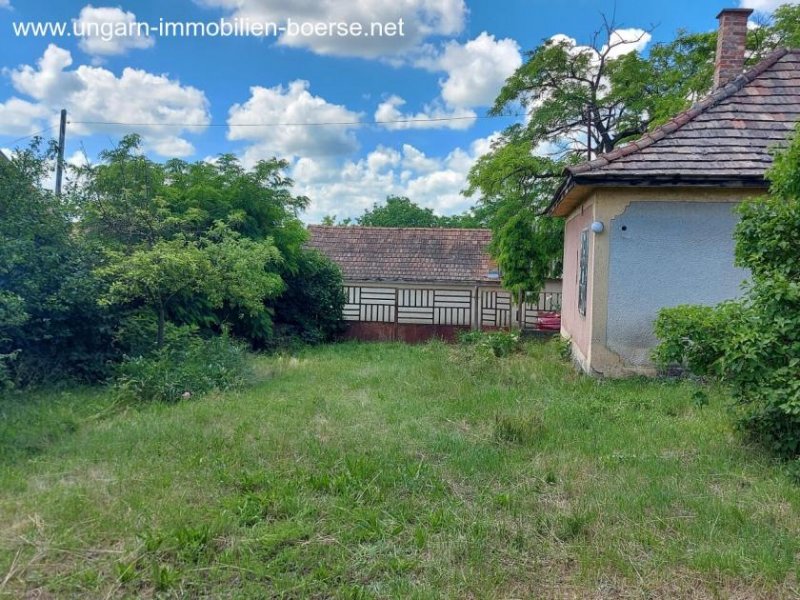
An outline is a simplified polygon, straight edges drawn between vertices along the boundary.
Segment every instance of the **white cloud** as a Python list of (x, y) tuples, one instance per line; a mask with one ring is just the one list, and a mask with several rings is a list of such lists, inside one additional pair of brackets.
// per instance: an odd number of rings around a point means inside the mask
[(393, 95), (379, 105), (374, 115), (375, 121), (381, 122), (382, 126), (390, 130), (447, 128), (463, 130), (471, 127), (475, 121), (476, 113), (471, 110), (460, 108), (449, 108), (438, 102), (425, 106), (422, 111), (414, 114), (404, 113), (399, 109), (407, 102), (398, 96)]
[[(41, 128), (43, 122), (53, 126), (60, 108), (67, 108), (71, 131), (82, 136), (97, 133), (118, 134), (137, 132), (142, 135), (148, 148), (166, 156), (189, 156), (194, 150), (191, 143), (180, 136), (185, 132), (201, 132), (210, 121), (207, 99), (203, 92), (162, 75), (157, 75), (133, 68), (125, 68), (119, 77), (107, 69), (86, 65), (70, 70), (73, 61), (70, 52), (50, 44), (36, 66), (25, 65), (7, 72), (16, 91), (31, 98), (33, 102), (13, 97), (0, 106), (0, 115), (3, 111), (20, 116), (15, 122), (0, 117), (0, 133), (11, 133)], [(161, 123), (181, 123), (180, 127), (165, 126)], [(113, 124), (121, 122), (137, 124), (132, 126)]]
[(758, 12), (768, 14), (773, 12), (777, 8), (782, 5), (787, 4), (793, 5), (798, 3), (798, 0), (740, 0), (740, 6), (743, 8), (751, 8)]
[(296, 162), (291, 171), (298, 192), (311, 198), (311, 206), (303, 218), (309, 222), (319, 222), (324, 215), (335, 214), (340, 218), (357, 216), (377, 202), (381, 202), (389, 195), (405, 195), (420, 205), (434, 209), (438, 214), (452, 214), (468, 209), (474, 201), (460, 194), (466, 186), (466, 178), (470, 168), (481, 154), (489, 149), (493, 136), (473, 141), (468, 149), (457, 148), (443, 157), (430, 157), (412, 145), (404, 144), (400, 150), (380, 146), (360, 160), (340, 162), (335, 160), (302, 158)]
[(492, 104), (505, 81), (523, 62), (518, 45), (513, 39), (496, 40), (494, 36), (484, 32), (477, 37), (463, 44), (453, 41), (447, 43), (439, 51), (428, 45), (413, 62), (414, 66), (436, 73), (443, 73), (444, 77), (439, 81), (440, 95), (416, 113), (403, 113), (400, 108), (407, 102), (398, 95), (391, 95), (379, 105), (375, 113), (375, 121), (406, 121), (397, 123), (384, 123), (384, 127), (391, 130), (406, 129), (431, 129), (436, 128), (467, 129), (473, 125), (477, 116), (473, 108)]
[(134, 13), (125, 11), (118, 7), (95, 7), (90, 4), (83, 8), (74, 23), (76, 33), (82, 36), (78, 44), (82, 50), (94, 56), (102, 56), (121, 55), (132, 49), (145, 49), (154, 46), (154, 39), (146, 35), (138, 35), (141, 33)]
[(372, 33), (372, 23), (398, 23), (402, 18), (404, 35), (384, 36), (373, 35), (347, 36), (291, 35), (289, 31), (280, 36), (279, 43), (289, 46), (305, 48), (319, 54), (373, 58), (396, 56), (414, 48), (431, 36), (451, 36), (459, 34), (463, 28), (467, 12), (464, 0), (366, 0), (352, 1), (330, 0), (196, 0), (202, 5), (226, 9), (233, 17), (248, 19), (252, 22), (273, 23), (286, 26), (288, 22), (298, 23), (326, 24), (331, 23), (360, 24), (364, 31)]
[(611, 32), (609, 45), (612, 46), (608, 54), (608, 58), (615, 58), (635, 51), (641, 52), (652, 39), (652, 35), (644, 30), (636, 28), (628, 28), (624, 29), (617, 29)]
[(10, 0), (0, 0), (0, 9), (4, 8), (6, 9), (10, 9), (11, 7)]
[(4, 134), (18, 136), (30, 135), (42, 129), (41, 122), (49, 116), (48, 112), (43, 106), (13, 97), (0, 104), (0, 132)]
[[(354, 152), (358, 146), (353, 130), (360, 120), (360, 115), (343, 106), (330, 103), (318, 96), (313, 96), (309, 91), (309, 81), (295, 80), (287, 86), (280, 85), (270, 88), (255, 86), (250, 89), (251, 96), (245, 103), (232, 106), (229, 112), (228, 125), (228, 139), (254, 142), (246, 151), (244, 157), (247, 165), (276, 155), (281, 158), (330, 156)], [(324, 126), (304, 125), (313, 123), (347, 123), (343, 125), (328, 125)], [(252, 127), (262, 123), (283, 125), (267, 127)]]
[(492, 35), (482, 32), (478, 37), (463, 44), (453, 41), (446, 44), (442, 52), (437, 56), (420, 59), (417, 65), (432, 71), (446, 73), (446, 78), (440, 82), (442, 98), (451, 106), (462, 107), (486, 106), (492, 104), (505, 81), (523, 63), (518, 43), (510, 38), (498, 40)]
[(413, 146), (409, 144), (404, 144), (402, 148), (402, 164), (404, 168), (420, 173), (429, 173), (435, 171), (439, 166), (439, 162), (435, 159), (427, 157), (424, 153)]

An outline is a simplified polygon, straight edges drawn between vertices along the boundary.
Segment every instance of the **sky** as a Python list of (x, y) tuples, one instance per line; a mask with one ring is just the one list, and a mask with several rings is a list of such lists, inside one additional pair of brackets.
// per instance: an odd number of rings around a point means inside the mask
[[(318, 223), (324, 215), (355, 216), (390, 195), (404, 195), (442, 215), (464, 211), (474, 202), (462, 194), (470, 166), (489, 149), (494, 135), (519, 117), (485, 118), (504, 81), (524, 60), (525, 53), (553, 35), (565, 35), (579, 45), (589, 43), (605, 15), (613, 17), (621, 39), (637, 40), (621, 48), (646, 52), (655, 42), (672, 40), (677, 30), (706, 31), (716, 28), (716, 15), (722, 7), (754, 7), (759, 17), (767, 16), (782, 0), (391, 0), (95, 0), (0, 0), (0, 147), (8, 152), (29, 142), (25, 137), (45, 130), (44, 137), (55, 135), (59, 110), (68, 109), (66, 156), (71, 162), (96, 161), (99, 152), (114, 145), (127, 132), (141, 133), (146, 154), (156, 160), (178, 157), (188, 161), (211, 160), (221, 153), (235, 153), (247, 167), (274, 156), (288, 161), (287, 174), (295, 180), (295, 192), (312, 200), (303, 220)], [(219, 23), (222, 18), (227, 23), (263, 27), (268, 35), (213, 36), (213, 24), (204, 36), (174, 36), (165, 31), (144, 35), (142, 27), (156, 28), (166, 23)], [(15, 26), (37, 22), (69, 25), (64, 34), (16, 35)], [(307, 36), (298, 27), (334, 28), (334, 35), (318, 30)], [(354, 23), (372, 35), (353, 35)]]

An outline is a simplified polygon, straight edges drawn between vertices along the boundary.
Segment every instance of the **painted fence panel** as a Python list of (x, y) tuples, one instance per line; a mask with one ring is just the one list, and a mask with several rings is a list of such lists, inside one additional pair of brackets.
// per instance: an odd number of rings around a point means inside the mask
[(344, 320), (352, 322), (431, 326), (471, 327), (492, 329), (520, 326), (526, 329), (539, 329), (541, 316), (560, 312), (561, 292), (545, 292), (529, 298), (521, 305), (517, 303), (510, 292), (496, 288), (479, 288), (476, 295), (475, 289), (450, 289), (345, 285), (346, 301), (343, 313)]

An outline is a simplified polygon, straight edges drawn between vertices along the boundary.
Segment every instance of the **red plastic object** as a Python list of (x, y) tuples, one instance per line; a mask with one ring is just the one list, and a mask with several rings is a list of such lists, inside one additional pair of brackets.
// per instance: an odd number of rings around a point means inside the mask
[(559, 331), (561, 327), (561, 318), (559, 313), (553, 312), (544, 312), (539, 315), (537, 319), (538, 330)]

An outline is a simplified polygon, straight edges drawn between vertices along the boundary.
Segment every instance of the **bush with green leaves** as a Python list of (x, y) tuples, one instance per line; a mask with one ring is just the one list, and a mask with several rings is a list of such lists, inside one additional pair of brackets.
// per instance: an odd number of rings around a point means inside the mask
[(190, 328), (183, 328), (182, 332), (177, 330), (167, 344), (149, 354), (126, 359), (118, 366), (118, 375), (115, 386), (121, 398), (142, 401), (174, 402), (213, 391), (224, 391), (239, 388), (247, 382), (251, 375), (250, 357), (244, 344), (234, 341), (227, 333), (207, 339), (200, 337)]
[(771, 184), (769, 196), (744, 202), (739, 209), (741, 218), (736, 230), (736, 263), (749, 269), (752, 275), (744, 297), (739, 303), (726, 303), (715, 308), (685, 307), (661, 311), (655, 330), (662, 342), (654, 354), (662, 362), (681, 362), (697, 374), (715, 375), (728, 385), (737, 401), (738, 422), (743, 431), (778, 454), (789, 457), (800, 455), (800, 242), (800, 127), (788, 148), (777, 154), (769, 176)]
[(736, 302), (726, 302), (716, 307), (693, 305), (684, 305), (662, 309), (654, 324), (655, 334), (661, 341), (654, 352), (654, 359), (657, 364), (668, 366), (676, 365), (696, 375), (703, 376), (713, 376), (719, 373), (723, 356), (732, 331), (742, 317), (743, 306)]
[(98, 305), (96, 299), (100, 292), (99, 282), (93, 273), (99, 255), (94, 247), (85, 244), (75, 227), (77, 209), (66, 197), (57, 197), (39, 184), (52, 168), (52, 154), (35, 139), (30, 148), (16, 152), (10, 161), (0, 161), (0, 306), (0, 352), (4, 384), (24, 385), (47, 380), (51, 382), (75, 379), (92, 381), (105, 378), (109, 373), (108, 366), (113, 354), (111, 336), (116, 318), (114, 312)]
[(342, 312), (346, 301), (341, 271), (337, 265), (316, 250), (304, 250), (296, 257), (292, 270), (285, 269), (283, 276), (286, 286), (285, 292), (272, 303), (273, 318), (275, 325), (275, 337), (270, 346), (283, 346), (299, 344), (317, 344), (335, 339), (343, 330)]
[(480, 351), (483, 351), (497, 357), (504, 357), (520, 351), (522, 347), (520, 332), (514, 331), (466, 331), (460, 333), (458, 339), (460, 344), (473, 347)]

